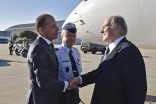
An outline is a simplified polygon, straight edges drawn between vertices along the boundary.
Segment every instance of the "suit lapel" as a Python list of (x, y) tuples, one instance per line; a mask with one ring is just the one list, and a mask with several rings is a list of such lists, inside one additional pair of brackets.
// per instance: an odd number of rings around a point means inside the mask
[(48, 44), (46, 47), (49, 53), (52, 57), (52, 58), (55, 63), (56, 66), (57, 64), (56, 57), (54, 53), (53, 53), (51, 48)]
[(53, 53), (51, 48), (44, 39), (39, 36), (37, 38), (43, 45), (44, 43), (44, 45), (49, 53), (51, 57), (51, 58), (55, 64), (55, 67), (57, 67), (57, 62), (55, 54)]
[(103, 71), (108, 70), (104, 68), (106, 67), (105, 66), (110, 62), (111, 62), (112, 59), (118, 54), (121, 49), (121, 47), (123, 43), (124, 42), (128, 40), (125, 38), (123, 38), (112, 51), (106, 58), (103, 62), (101, 62), (99, 66), (96, 70), (94, 77), (100, 76), (98, 75)]
[(104, 56), (105, 55), (102, 55), (101, 60), (99, 65), (103, 62)]

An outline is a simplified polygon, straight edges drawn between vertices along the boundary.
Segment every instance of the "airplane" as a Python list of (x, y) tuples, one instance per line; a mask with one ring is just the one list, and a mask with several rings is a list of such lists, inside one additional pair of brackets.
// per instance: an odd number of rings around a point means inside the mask
[(63, 25), (68, 22), (71, 22), (75, 24), (77, 28), (77, 38), (90, 42), (98, 43), (101, 44), (105, 44), (102, 39), (102, 35), (100, 32), (103, 23), (105, 19), (112, 15), (119, 15), (123, 16), (128, 26), (128, 34), (126, 35), (127, 39), (134, 43), (137, 47), (142, 48), (152, 49), (156, 49), (156, 11), (155, 13), (156, 7), (156, 0), (82, 0), (80, 4), (75, 8), (67, 18)]

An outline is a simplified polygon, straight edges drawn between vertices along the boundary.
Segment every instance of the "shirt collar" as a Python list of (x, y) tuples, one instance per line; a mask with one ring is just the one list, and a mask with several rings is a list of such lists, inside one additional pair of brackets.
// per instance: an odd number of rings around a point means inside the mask
[(70, 48), (72, 49), (68, 48), (66, 45), (65, 46), (63, 42), (61, 45), (63, 47), (64, 47), (65, 50), (68, 54), (70, 50), (72, 50), (73, 52), (72, 48)]
[(51, 41), (50, 41), (39, 34), (40, 37), (44, 39), (47, 43), (49, 45), (53, 42)]
[(119, 42), (125, 37), (123, 36), (119, 38), (114, 41), (110, 44), (108, 46), (110, 50), (110, 52), (114, 49)]

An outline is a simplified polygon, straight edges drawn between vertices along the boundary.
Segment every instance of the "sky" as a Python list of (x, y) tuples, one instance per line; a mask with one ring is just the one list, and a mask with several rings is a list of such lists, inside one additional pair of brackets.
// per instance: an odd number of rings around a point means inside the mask
[(82, 0), (0, 0), (0, 30), (4, 30), (12, 26), (19, 24), (34, 23), (37, 16), (41, 14), (46, 13), (50, 14), (55, 17), (56, 20), (65, 20), (72, 11), (81, 1)]

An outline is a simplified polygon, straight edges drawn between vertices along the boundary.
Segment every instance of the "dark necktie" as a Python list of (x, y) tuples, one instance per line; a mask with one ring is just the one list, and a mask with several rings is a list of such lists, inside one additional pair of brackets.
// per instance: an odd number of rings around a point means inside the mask
[[(54, 46), (52, 42), (50, 45), (52, 52), (54, 55), (56, 59), (57, 64), (58, 62), (57, 55), (56, 57)], [(57, 66), (58, 68), (58, 63)]]
[(53, 43), (50, 44), (53, 54), (54, 53), (55, 55), (55, 51)]
[(70, 50), (69, 54), (72, 65), (72, 69), (74, 76), (75, 77), (79, 76), (76, 64), (74, 58), (72, 54), (72, 50)]
[(107, 57), (110, 51), (109, 46), (106, 51), (106, 57)]
[(104, 61), (107, 57), (110, 51), (109, 47), (108, 47), (105, 52), (104, 56), (104, 60), (103, 58)]

